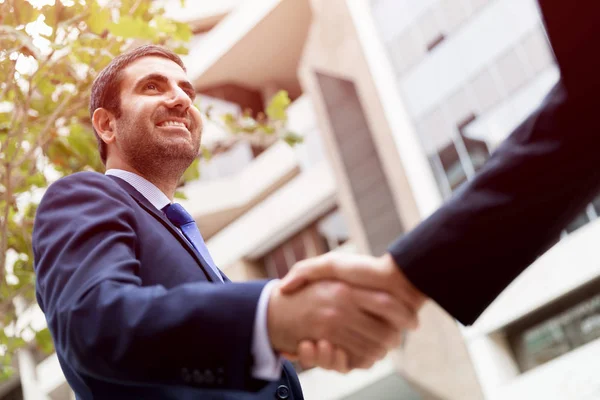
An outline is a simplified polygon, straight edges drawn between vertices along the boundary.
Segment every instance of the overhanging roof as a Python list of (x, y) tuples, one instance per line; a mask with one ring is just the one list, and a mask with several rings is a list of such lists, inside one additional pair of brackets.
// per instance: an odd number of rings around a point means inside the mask
[(185, 60), (190, 78), (198, 90), (230, 83), (259, 90), (275, 84), (277, 89), (289, 90), (291, 98), (297, 97), (301, 92), (297, 76), (297, 71), (311, 19), (309, 0), (252, 0), (244, 3), (227, 16), (196, 45), (190, 49), (190, 53)]

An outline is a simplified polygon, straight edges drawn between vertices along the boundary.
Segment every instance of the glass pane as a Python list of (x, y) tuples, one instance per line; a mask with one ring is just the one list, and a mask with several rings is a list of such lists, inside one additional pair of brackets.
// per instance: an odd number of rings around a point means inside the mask
[(553, 322), (549, 322), (525, 331), (523, 337), (523, 349), (525, 353), (525, 367), (529, 369), (549, 361), (571, 350), (564, 331), (559, 324)]
[(271, 255), (273, 263), (275, 267), (278, 278), (282, 278), (286, 275), (289, 270), (289, 266), (288, 266), (284, 252), (284, 248), (285, 244), (273, 251), (272, 255)]
[(307, 257), (306, 251), (304, 243), (304, 238), (305, 232), (303, 231), (298, 235), (293, 238), (290, 242), (293, 252), (294, 258), (294, 262), (301, 261)]
[(583, 226), (585, 225), (590, 221), (588, 216), (586, 212), (584, 211), (578, 215), (573, 221), (569, 223), (565, 229), (567, 233), (571, 233)]
[(467, 177), (455, 146), (451, 141), (448, 145), (441, 149), (438, 153), (439, 158), (445, 173), (449, 184), (452, 190), (456, 189), (461, 184), (466, 181)]
[(600, 216), (600, 195), (597, 195), (595, 199), (592, 202), (592, 204), (595, 210), (597, 215)]
[(467, 150), (473, 166), (475, 171), (482, 167), (490, 156), (489, 150), (487, 145), (484, 141), (467, 138), (463, 136), (463, 141)]

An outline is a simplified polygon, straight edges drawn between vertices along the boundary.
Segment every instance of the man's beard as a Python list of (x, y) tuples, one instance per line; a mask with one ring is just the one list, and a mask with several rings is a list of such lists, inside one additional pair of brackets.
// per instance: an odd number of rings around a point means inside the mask
[[(192, 134), (190, 141), (180, 142), (182, 141), (173, 142), (162, 136), (155, 136), (154, 132), (146, 132), (146, 135), (138, 130), (144, 130), (145, 127), (135, 126), (136, 124), (123, 118), (120, 124), (121, 132), (127, 131), (127, 134), (121, 136), (121, 148), (125, 159), (127, 163), (143, 174), (149, 177), (166, 176), (179, 178), (198, 156), (200, 147), (200, 135), (195, 140)], [(141, 139), (145, 137), (149, 140), (142, 142)], [(136, 129), (139, 132), (133, 133)]]

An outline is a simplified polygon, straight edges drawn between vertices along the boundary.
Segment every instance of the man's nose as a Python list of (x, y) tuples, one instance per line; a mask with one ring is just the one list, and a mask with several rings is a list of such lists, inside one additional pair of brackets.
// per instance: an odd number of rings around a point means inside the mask
[(184, 90), (177, 85), (170, 90), (169, 95), (167, 102), (168, 106), (173, 108), (176, 107), (186, 110), (192, 105), (192, 101), (188, 94)]

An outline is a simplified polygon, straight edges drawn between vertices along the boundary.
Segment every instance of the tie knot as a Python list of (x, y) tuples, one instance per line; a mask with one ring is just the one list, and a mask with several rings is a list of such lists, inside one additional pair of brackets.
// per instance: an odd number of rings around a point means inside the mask
[(196, 223), (192, 217), (179, 203), (173, 203), (166, 206), (162, 209), (165, 213), (168, 219), (174, 224), (178, 227), (182, 226), (189, 223)]

